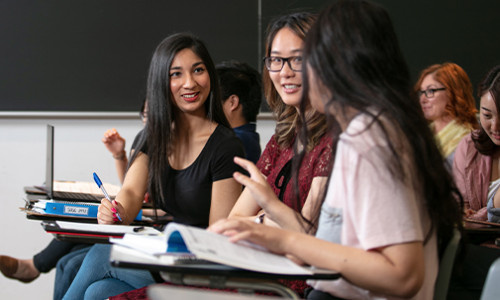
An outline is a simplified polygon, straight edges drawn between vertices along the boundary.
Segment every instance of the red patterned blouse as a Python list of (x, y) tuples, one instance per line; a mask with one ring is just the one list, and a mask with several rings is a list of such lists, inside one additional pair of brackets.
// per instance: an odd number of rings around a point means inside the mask
[[(304, 204), (306, 199), (314, 177), (324, 176), (328, 177), (333, 165), (333, 144), (331, 135), (325, 134), (320, 140), (317, 146), (307, 154), (305, 156), (299, 171), (299, 193), (301, 206), (297, 208), (297, 202), (294, 195), (293, 185), (294, 185), (293, 178), (290, 179), (289, 183), (285, 188), (283, 199), (284, 203), (298, 212)], [(267, 181), (271, 186), (276, 195), (281, 194), (279, 186), (284, 178), (280, 178), (276, 183), (276, 179), (285, 165), (289, 162), (293, 155), (293, 147), (281, 148), (273, 135), (268, 143), (259, 160), (256, 165), (267, 178)]]

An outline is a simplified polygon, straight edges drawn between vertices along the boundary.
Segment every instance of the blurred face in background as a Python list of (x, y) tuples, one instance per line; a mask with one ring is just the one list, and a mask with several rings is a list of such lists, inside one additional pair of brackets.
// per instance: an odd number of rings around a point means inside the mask
[(500, 146), (500, 122), (497, 108), (494, 99), (489, 91), (481, 96), (480, 105), (480, 121), (481, 125), (487, 134), (495, 145)]
[(441, 83), (434, 79), (433, 74), (428, 74), (424, 79), (420, 87), (419, 96), (419, 101), (423, 112), (426, 119), (430, 121), (442, 120), (451, 117), (445, 109), (449, 102), (450, 101), (447, 95), (444, 87)]

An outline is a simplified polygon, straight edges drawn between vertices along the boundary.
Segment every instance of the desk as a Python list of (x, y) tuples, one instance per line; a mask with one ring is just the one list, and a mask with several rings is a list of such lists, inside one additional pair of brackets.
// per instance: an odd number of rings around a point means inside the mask
[(161, 232), (161, 226), (139, 226), (133, 225), (129, 226), (121, 225), (105, 225), (69, 222), (64, 222), (60, 220), (58, 221), (42, 221), (41, 225), (47, 233), (53, 234), (56, 239), (58, 240), (76, 243), (87, 243), (91, 244), (100, 243), (109, 243), (109, 238), (122, 238), (127, 233), (158, 234)]
[(250, 271), (219, 264), (209, 264), (171, 265), (160, 261), (158, 257), (152, 256), (132, 249), (117, 245), (113, 245), (111, 249), (110, 260), (112, 266), (126, 268), (145, 269), (159, 272), (164, 280), (175, 284), (201, 286), (220, 289), (231, 288), (246, 290), (257, 290), (277, 293), (284, 297), (294, 299), (299, 299), (298, 295), (290, 289), (276, 282), (279, 279), (294, 279), (298, 280), (315, 279), (334, 280), (340, 278), (341, 275), (337, 272), (324, 270), (311, 275), (300, 275), (274, 274)]
[(160, 285), (153, 285), (148, 288), (147, 294), (149, 299), (154, 300), (168, 300), (172, 299), (193, 300), (201, 300), (199, 299), (208, 300), (276, 300), (276, 297), (262, 296), (240, 294), (202, 289), (185, 288), (181, 287), (169, 286), (158, 284)]
[(493, 241), (500, 236), (500, 224), (482, 221), (478, 221), (470, 220), (466, 219), (464, 228), (464, 232), (470, 243), (475, 244), (480, 244), (489, 241)]

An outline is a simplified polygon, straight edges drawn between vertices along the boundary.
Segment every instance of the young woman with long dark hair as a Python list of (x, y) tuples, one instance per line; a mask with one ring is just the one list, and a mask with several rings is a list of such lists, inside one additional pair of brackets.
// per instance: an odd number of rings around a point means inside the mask
[[(121, 190), (112, 204), (104, 198), (99, 208), (98, 221), (102, 224), (120, 223), (117, 214), (121, 215), (122, 223), (129, 224), (140, 210), (145, 192), (149, 193), (155, 207), (163, 210), (173, 216), (174, 221), (200, 227), (206, 227), (217, 220), (228, 216), (243, 187), (231, 177), (234, 171), (238, 169), (231, 159), (236, 155), (244, 155), (243, 146), (230, 127), (223, 113), (215, 67), (204, 43), (190, 34), (174, 34), (161, 42), (154, 53), (149, 70), (147, 95), (148, 107), (148, 119), (144, 133), (133, 156)], [(155, 283), (149, 271), (130, 270), (113, 268), (109, 265), (109, 245), (94, 245), (87, 254), (76, 277), (63, 298), (68, 299), (101, 299)]]
[[(309, 265), (340, 271), (342, 279), (331, 281), (312, 281), (313, 291), (307, 295), (309, 299), (369, 298), (388, 299), (400, 297), (416, 299), (432, 299), (438, 270), (439, 253), (444, 249), (456, 228), (461, 228), (461, 211), (452, 177), (446, 170), (432, 134), (417, 102), (411, 99), (409, 73), (388, 14), (383, 8), (366, 1), (338, 1), (323, 11), (306, 37), (304, 52), (305, 86), (304, 94), (309, 96), (313, 106), (338, 128), (333, 138), (337, 141), (335, 160), (321, 210), (317, 207), (313, 216), (320, 216), (316, 237), (304, 233), (268, 227), (246, 221), (230, 219), (221, 221), (211, 226), (210, 230), (230, 235), (232, 241), (245, 239), (266, 247), (272, 252), (289, 255)], [(260, 187), (256, 170), (249, 168), (251, 178), (239, 173), (235, 174), (236, 179), (259, 195)], [(307, 130), (301, 133), (301, 140), (305, 142)]]

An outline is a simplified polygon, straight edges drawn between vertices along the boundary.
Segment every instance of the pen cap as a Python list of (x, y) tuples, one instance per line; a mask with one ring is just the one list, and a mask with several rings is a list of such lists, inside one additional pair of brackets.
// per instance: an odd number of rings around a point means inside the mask
[(94, 180), (98, 186), (99, 187), (101, 187), (102, 183), (100, 179), (96, 173), (94, 172), (93, 174)]

